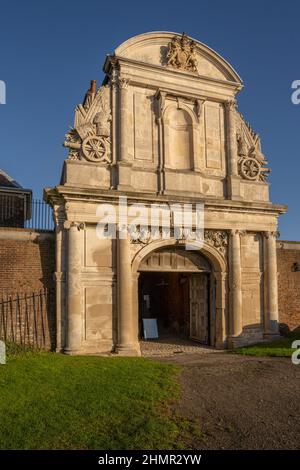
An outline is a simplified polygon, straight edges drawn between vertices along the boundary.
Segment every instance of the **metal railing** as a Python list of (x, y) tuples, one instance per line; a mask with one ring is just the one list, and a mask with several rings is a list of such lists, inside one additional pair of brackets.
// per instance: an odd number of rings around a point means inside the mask
[(31, 205), (31, 218), (25, 221), (25, 228), (29, 228), (43, 230), (54, 230), (54, 224), (52, 214), (52, 208), (48, 204), (41, 200), (33, 199)]
[(10, 295), (3, 295), (0, 299), (0, 340), (4, 341), (11, 349), (15, 344), (16, 350), (20, 349), (25, 350), (33, 348), (36, 349), (53, 350), (55, 346), (55, 299), (54, 290), (50, 289), (46, 289), (38, 292), (24, 293), (17, 293)]
[(40, 230), (45, 230), (49, 231), (54, 229), (54, 224), (52, 216), (52, 208), (42, 200), (36, 199), (32, 200), (17, 194), (9, 194), (0, 194), (0, 227), (26, 228)]

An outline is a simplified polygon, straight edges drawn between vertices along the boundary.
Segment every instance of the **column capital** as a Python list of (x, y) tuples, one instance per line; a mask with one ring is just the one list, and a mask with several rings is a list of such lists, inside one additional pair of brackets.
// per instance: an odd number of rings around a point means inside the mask
[(232, 236), (232, 237), (236, 235), (236, 236), (240, 235), (238, 236), (245, 236), (247, 232), (245, 231), (247, 230), (235, 229), (231, 229), (230, 232), (230, 236)]
[(225, 282), (228, 275), (228, 273), (227, 272), (215, 271), (217, 272), (213, 272), (213, 275), (215, 279), (220, 281), (221, 282)]
[(119, 89), (127, 89), (130, 83), (130, 79), (125, 77), (119, 76), (118, 79), (118, 85)]
[(67, 230), (71, 229), (71, 228), (75, 227), (79, 230), (77, 231), (84, 230), (85, 228), (85, 223), (81, 222), (71, 221), (68, 220), (64, 222), (63, 228)]
[(264, 233), (263, 231), (263, 236), (267, 239), (273, 238), (277, 239), (280, 235), (279, 231), (265, 231)]
[(237, 107), (237, 103), (236, 99), (230, 99), (232, 100), (228, 100), (224, 102), (225, 109), (229, 111), (235, 111)]

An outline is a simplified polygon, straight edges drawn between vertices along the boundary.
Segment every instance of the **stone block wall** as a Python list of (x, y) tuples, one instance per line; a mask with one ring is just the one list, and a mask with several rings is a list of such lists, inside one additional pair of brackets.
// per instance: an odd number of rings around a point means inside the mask
[(277, 243), (278, 282), (279, 320), (281, 324), (288, 326), (289, 330), (293, 330), (300, 327), (300, 271), (297, 271), (297, 265), (294, 263), (298, 263), (298, 268), (300, 269), (300, 242), (279, 241)]

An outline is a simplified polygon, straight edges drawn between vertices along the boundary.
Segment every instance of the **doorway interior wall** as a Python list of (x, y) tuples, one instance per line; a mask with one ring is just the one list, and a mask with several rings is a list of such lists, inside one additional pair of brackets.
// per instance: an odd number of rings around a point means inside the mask
[(206, 273), (172, 272), (141, 272), (139, 278), (139, 337), (143, 338), (143, 326), (142, 322), (143, 318), (156, 318), (157, 320), (159, 338), (168, 337), (175, 337), (183, 339), (191, 339), (206, 344), (210, 344), (210, 275)]

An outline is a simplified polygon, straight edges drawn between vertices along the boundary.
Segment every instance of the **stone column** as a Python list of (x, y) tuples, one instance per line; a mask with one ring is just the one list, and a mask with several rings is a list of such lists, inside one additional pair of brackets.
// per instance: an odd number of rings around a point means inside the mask
[(128, 236), (124, 239), (117, 238), (117, 281), (118, 303), (118, 342), (116, 350), (119, 354), (126, 356), (136, 356), (140, 355), (140, 349), (138, 341), (137, 330), (134, 324), (133, 286), (131, 266), (130, 240)]
[(231, 288), (230, 328), (230, 335), (232, 339), (232, 346), (235, 343), (234, 338), (237, 338), (242, 332), (243, 327), (242, 318), (242, 284), (241, 261), (241, 247), (240, 240), (241, 232), (238, 230), (232, 230), (230, 240), (231, 241), (230, 252)]
[(62, 316), (61, 312), (62, 308), (62, 283), (64, 279), (64, 275), (61, 264), (62, 259), (62, 228), (60, 225), (56, 225), (56, 270), (55, 274), (56, 288), (56, 352), (61, 352), (62, 348)]
[(225, 307), (226, 303), (225, 299), (226, 281), (226, 272), (215, 272), (214, 275), (216, 282), (216, 297), (215, 301), (216, 315), (216, 336), (215, 347), (221, 349), (225, 348), (226, 336), (226, 328)]
[(273, 337), (279, 335), (278, 324), (278, 282), (276, 242), (277, 232), (265, 232), (264, 243), (264, 280), (265, 298), (264, 321), (264, 337)]
[(236, 125), (236, 100), (230, 100), (225, 103), (226, 115), (226, 138), (227, 144), (228, 166), (228, 190), (229, 196), (233, 199), (240, 199), (240, 179), (238, 173), (238, 161), (237, 148)]
[(65, 215), (63, 203), (61, 201), (53, 206), (53, 217), (55, 225), (55, 260), (56, 270), (54, 276), (56, 287), (56, 352), (62, 352), (65, 346), (65, 302), (66, 274), (66, 269), (65, 248), (66, 250), (65, 235), (66, 231), (64, 229)]
[(64, 227), (69, 228), (68, 235), (68, 254), (67, 277), (67, 333), (65, 353), (70, 354), (75, 354), (81, 351), (82, 340), (82, 325), (83, 321), (82, 314), (82, 298), (81, 275), (82, 238), (80, 230), (85, 227), (84, 225), (76, 222), (67, 222)]
[(132, 163), (131, 158), (129, 152), (129, 144), (128, 139), (129, 131), (128, 127), (130, 121), (128, 97), (128, 88), (130, 80), (126, 78), (119, 77), (118, 83), (119, 93), (119, 110), (120, 108), (119, 117), (119, 150), (118, 173), (118, 189), (123, 190), (127, 190), (131, 188), (131, 171)]

